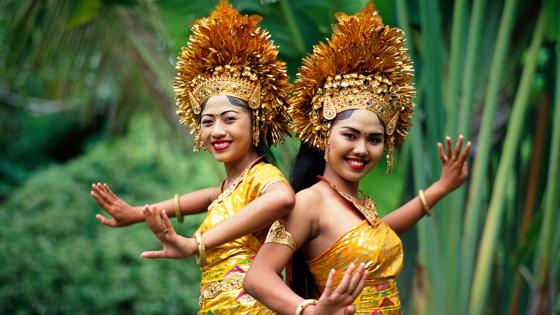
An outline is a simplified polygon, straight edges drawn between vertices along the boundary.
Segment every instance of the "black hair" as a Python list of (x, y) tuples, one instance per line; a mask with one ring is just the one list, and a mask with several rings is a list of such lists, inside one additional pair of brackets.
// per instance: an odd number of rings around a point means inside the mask
[[(263, 160), (269, 163), (276, 165), (276, 159), (268, 144), (266, 144), (271, 142), (271, 135), (267, 133), (266, 141), (258, 141), (261, 143), (256, 147), (256, 151), (259, 156), (263, 156)], [(232, 105), (241, 107), (245, 109), (250, 113), (251, 122), (253, 118), (251, 114), (252, 112), (251, 108), (248, 106), (247, 102), (234, 96), (226, 95), (229, 102)], [(201, 105), (201, 112), (203, 112), (208, 102), (209, 98), (206, 98)]]
[[(295, 192), (311, 187), (320, 180), (316, 176), (323, 175), (326, 165), (324, 157), (325, 153), (324, 151), (306, 143), (302, 142), (296, 157), (292, 164), (290, 176), (290, 182)], [(290, 286), (295, 293), (307, 299), (312, 298), (316, 298), (319, 293), (318, 289), (301, 250), (297, 250), (292, 257), (291, 282)], [(338, 114), (333, 121), (348, 119), (352, 114), (354, 110), (347, 110)]]

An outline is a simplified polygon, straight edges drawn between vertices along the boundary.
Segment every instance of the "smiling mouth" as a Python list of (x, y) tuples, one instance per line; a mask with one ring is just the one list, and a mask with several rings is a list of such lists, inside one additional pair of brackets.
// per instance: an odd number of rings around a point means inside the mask
[(363, 170), (366, 164), (367, 164), (367, 160), (363, 159), (353, 158), (347, 158), (345, 159), (348, 166), (354, 170)]
[(212, 148), (213, 146), (214, 150), (220, 152), (225, 150), (230, 147), (231, 142), (229, 141), (213, 141), (212, 144)]

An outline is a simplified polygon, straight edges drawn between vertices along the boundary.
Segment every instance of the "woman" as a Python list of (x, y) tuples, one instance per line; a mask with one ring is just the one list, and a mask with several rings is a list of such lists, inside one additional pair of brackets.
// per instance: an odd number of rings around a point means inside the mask
[[(200, 314), (261, 314), (270, 312), (242, 290), (244, 276), (263, 241), (270, 224), (287, 213), (293, 206), (295, 194), (278, 169), (264, 161), (262, 156), (268, 146), (280, 142), (288, 134), (286, 104), (289, 87), (284, 64), (277, 59), (277, 49), (269, 39), (269, 34), (258, 27), (259, 17), (242, 15), (226, 2), (221, 2), (209, 17), (196, 21), (187, 47), (183, 48), (178, 58), (175, 88), (180, 121), (189, 127), (195, 138), (195, 150), (203, 147), (225, 168), (226, 178), (220, 186), (196, 191), (145, 207), (132, 207), (113, 193), (106, 184), (93, 184), (92, 196), (111, 217), (96, 216), (103, 224), (115, 227), (124, 226), (144, 220), (163, 245), (163, 250), (143, 252), (142, 256), (148, 258), (181, 258), (196, 255), (201, 271)], [(181, 223), (184, 215), (203, 212), (208, 210), (208, 214), (193, 238), (176, 234), (168, 217), (176, 216)]]
[[(304, 60), (296, 82), (292, 112), (295, 130), (303, 142), (295, 162), (292, 185), (297, 192), (295, 207), (287, 216), (273, 225), (266, 240), (245, 280), (245, 289), (266, 306), (280, 314), (330, 314), (349, 310), (321, 296), (318, 301), (305, 299), (330, 290), (326, 284), (331, 268), (343, 270), (357, 264), (365, 264), (367, 275), (365, 288), (353, 302), (357, 314), (400, 314), (401, 310), (395, 279), (401, 270), (403, 257), (402, 245), (398, 235), (408, 230), (425, 215), (430, 215), (432, 206), (444, 196), (462, 184), (467, 176), (466, 158), (470, 149), (469, 142), (463, 151), (463, 136), (459, 137), (456, 147), (452, 150), (451, 138), (446, 140), (447, 153), (440, 143), (438, 147), (442, 163), (441, 178), (425, 190), (420, 191), (418, 196), (383, 218), (379, 218), (373, 201), (358, 190), (359, 182), (386, 153), (390, 171), (393, 150), (404, 141), (412, 114), (414, 90), (410, 83), (413, 73), (411, 62), (403, 43), (404, 39), (401, 30), (384, 26), (372, 3), (368, 3), (364, 9), (354, 16), (337, 14), (338, 24), (333, 27), (334, 33), (329, 40), (314, 47), (314, 52)], [(283, 283), (278, 273), (293, 256), (292, 289)], [(305, 266), (312, 276), (311, 281), (305, 281)], [(340, 282), (339, 277), (334, 277), (333, 286)]]

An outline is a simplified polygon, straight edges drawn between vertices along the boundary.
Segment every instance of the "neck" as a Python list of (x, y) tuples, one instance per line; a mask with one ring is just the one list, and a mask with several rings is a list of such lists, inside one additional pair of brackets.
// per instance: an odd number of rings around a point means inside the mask
[(239, 177), (244, 170), (259, 157), (259, 156), (253, 147), (248, 153), (238, 160), (230, 162), (224, 164), (226, 176), (226, 182), (229, 183)]
[(331, 183), (335, 185), (338, 189), (344, 192), (353, 197), (358, 198), (359, 182), (352, 182), (346, 180), (340, 176), (333, 170), (329, 167), (328, 162), (323, 173), (323, 177)]

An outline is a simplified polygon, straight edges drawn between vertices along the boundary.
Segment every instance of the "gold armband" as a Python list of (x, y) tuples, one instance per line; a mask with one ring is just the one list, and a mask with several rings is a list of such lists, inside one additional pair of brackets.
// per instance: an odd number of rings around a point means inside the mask
[(294, 253), (297, 247), (296, 243), (291, 233), (286, 230), (283, 224), (279, 221), (275, 221), (270, 228), (266, 238), (265, 243), (273, 243), (282, 244), (288, 246)]

